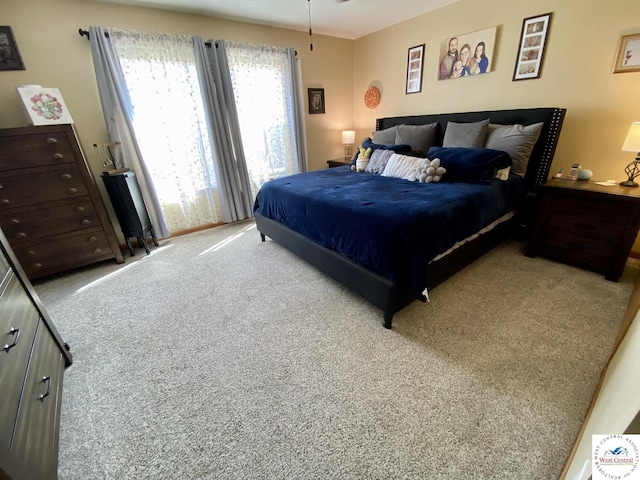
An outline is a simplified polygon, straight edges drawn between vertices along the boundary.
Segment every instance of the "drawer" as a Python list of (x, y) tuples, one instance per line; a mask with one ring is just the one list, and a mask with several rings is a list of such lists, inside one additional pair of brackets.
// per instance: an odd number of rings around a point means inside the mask
[(545, 220), (543, 235), (547, 236), (549, 235), (553, 236), (558, 232), (564, 232), (575, 235), (604, 238), (619, 241), (622, 237), (626, 228), (626, 224), (620, 223), (614, 223), (606, 221), (574, 215), (554, 214), (549, 214)]
[(9, 279), (3, 286), (4, 290), (0, 299), (0, 310), (2, 314), (0, 318), (0, 359), (0, 386), (0, 403), (2, 407), (2, 415), (0, 415), (0, 446), (9, 447), (18, 410), (19, 402), (36, 329), (39, 321), (39, 315), (35, 307), (15, 275), (10, 274)]
[(14, 207), (18, 207), (67, 198), (74, 198), (87, 195), (88, 191), (81, 173), (75, 164), (19, 171), (21, 174), (0, 174), (0, 212)]
[(551, 200), (549, 209), (549, 213), (553, 213), (573, 216), (578, 217), (583, 217), (610, 222), (623, 223), (628, 223), (633, 214), (633, 206), (618, 201), (614, 202), (599, 198), (586, 198), (583, 196), (570, 197), (562, 195), (554, 195)]
[(68, 233), (36, 240), (27, 246), (22, 247), (15, 245), (14, 251), (29, 278), (34, 278), (45, 275), (67, 268), (83, 265), (115, 257), (105, 233), (101, 228), (90, 228), (79, 232)]
[(0, 151), (2, 151), (2, 156), (0, 156), (0, 170), (7, 170), (75, 162), (73, 151), (65, 132), (54, 132), (52, 133), (38, 133), (23, 135), (0, 137)]
[(55, 202), (51, 202), (14, 209), (9, 212), (0, 212), (0, 227), (14, 247), (21, 242), (28, 242), (40, 238), (97, 226), (101, 226), (97, 213), (89, 197), (79, 197)]
[(42, 320), (39, 324), (26, 377), (11, 448), (14, 455), (20, 462), (29, 466), (30, 478), (56, 478), (57, 465), (58, 431), (63, 370), (64, 366), (62, 353)]
[(583, 266), (598, 271), (604, 272), (608, 271), (614, 256), (618, 243), (609, 239), (588, 237), (561, 232), (557, 232), (552, 235), (542, 235), (539, 241), (539, 249), (547, 256), (555, 258), (563, 262)]

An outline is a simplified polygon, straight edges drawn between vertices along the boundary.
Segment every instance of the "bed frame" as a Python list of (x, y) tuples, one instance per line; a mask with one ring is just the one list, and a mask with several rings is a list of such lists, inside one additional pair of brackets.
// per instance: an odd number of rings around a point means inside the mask
[[(517, 213), (512, 220), (499, 224), (491, 230), (464, 244), (428, 266), (427, 286), (429, 290), (441, 283), (511, 236), (516, 236), (522, 240), (526, 239), (534, 216), (534, 200), (536, 187), (546, 182), (566, 110), (561, 108), (520, 109), (380, 118), (376, 120), (376, 131), (401, 124), (418, 125), (439, 122), (436, 144), (441, 146), (447, 122), (475, 122), (489, 118), (492, 124), (525, 124), (544, 123), (540, 136), (532, 152), (525, 177), (525, 190)], [(339, 253), (321, 246), (277, 221), (255, 214), (255, 221), (263, 242), (267, 236), (383, 310), (384, 328), (391, 328), (393, 315), (416, 299), (411, 291), (362, 266)]]

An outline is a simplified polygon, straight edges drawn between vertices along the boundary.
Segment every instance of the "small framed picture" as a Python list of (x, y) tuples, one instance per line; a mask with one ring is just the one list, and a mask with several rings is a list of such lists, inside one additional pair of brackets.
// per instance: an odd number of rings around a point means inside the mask
[(12, 30), (10, 26), (0, 26), (0, 71), (17, 70), (25, 70)]
[(325, 114), (325, 103), (324, 88), (308, 88), (308, 96), (309, 110), (309, 114)]
[(625, 35), (620, 38), (619, 44), (614, 64), (613, 73), (633, 72), (640, 72), (640, 33), (637, 34)]
[(523, 21), (521, 37), (512, 81), (540, 78), (542, 63), (549, 31), (552, 13), (547, 13), (538, 16), (526, 18)]
[(424, 60), (424, 54), (425, 44), (415, 46), (408, 49), (407, 73), (406, 80), (406, 94), (421, 92)]
[(17, 88), (18, 94), (23, 103), (25, 112), (27, 118), (31, 125), (73, 124), (73, 120), (63, 99), (59, 89), (36, 86), (21, 86)]

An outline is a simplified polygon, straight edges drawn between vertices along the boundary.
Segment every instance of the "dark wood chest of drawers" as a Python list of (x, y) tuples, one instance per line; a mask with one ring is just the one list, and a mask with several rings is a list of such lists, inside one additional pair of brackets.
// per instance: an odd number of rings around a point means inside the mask
[(4, 235), (0, 231), (0, 340), (1, 344), (0, 381), (0, 479), (55, 479), (57, 474), (59, 429), (64, 368), (72, 363), (72, 357), (52, 322), (12, 251)]
[(540, 255), (602, 273), (608, 280), (617, 281), (622, 273), (634, 242), (640, 228), (640, 189), (617, 186), (602, 186), (592, 182), (585, 182), (560, 179), (553, 179), (540, 187), (540, 203), (535, 226), (530, 240), (525, 247), (525, 254), (532, 257)]
[(100, 261), (114, 259), (120, 263), (124, 261), (116, 235), (80, 147), (74, 127), (70, 125), (27, 127), (0, 130), (0, 224), (26, 273), (31, 279)]

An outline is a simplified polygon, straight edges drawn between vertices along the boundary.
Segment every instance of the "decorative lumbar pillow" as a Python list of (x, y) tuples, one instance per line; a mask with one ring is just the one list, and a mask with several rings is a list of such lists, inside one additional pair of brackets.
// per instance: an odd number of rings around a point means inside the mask
[(438, 127), (437, 121), (436, 123), (421, 125), (399, 125), (396, 130), (395, 140), (395, 144), (407, 144), (411, 145), (413, 151), (427, 152), (429, 148), (435, 144), (435, 140)]
[(372, 152), (370, 157), (369, 162), (364, 171), (370, 173), (382, 174), (386, 166), (389, 159), (395, 153), (391, 150), (376, 149)]
[(392, 145), (399, 142), (395, 142), (397, 126), (393, 126), (382, 130), (372, 132), (372, 139), (374, 143), (382, 145)]
[(407, 155), (401, 155), (398, 153), (394, 153), (389, 159), (387, 165), (382, 173), (382, 177), (391, 177), (400, 178), (414, 182), (417, 180), (420, 172), (429, 161), (428, 159), (419, 157), (411, 157)]
[(477, 122), (469, 123), (462, 123), (448, 122), (443, 141), (443, 147), (458, 148), (484, 148), (489, 120), (488, 119)]
[(447, 170), (446, 181), (451, 182), (480, 183), (490, 183), (495, 177), (497, 171), (511, 166), (512, 161), (509, 155), (503, 151), (488, 149), (456, 148), (433, 147), (428, 150), (428, 158), (440, 158), (440, 165)]
[(489, 124), (488, 127), (485, 148), (504, 151), (508, 153), (513, 161), (512, 172), (522, 176), (525, 175), (530, 155), (540, 135), (544, 123), (537, 123), (525, 126), (520, 124), (508, 125)]

